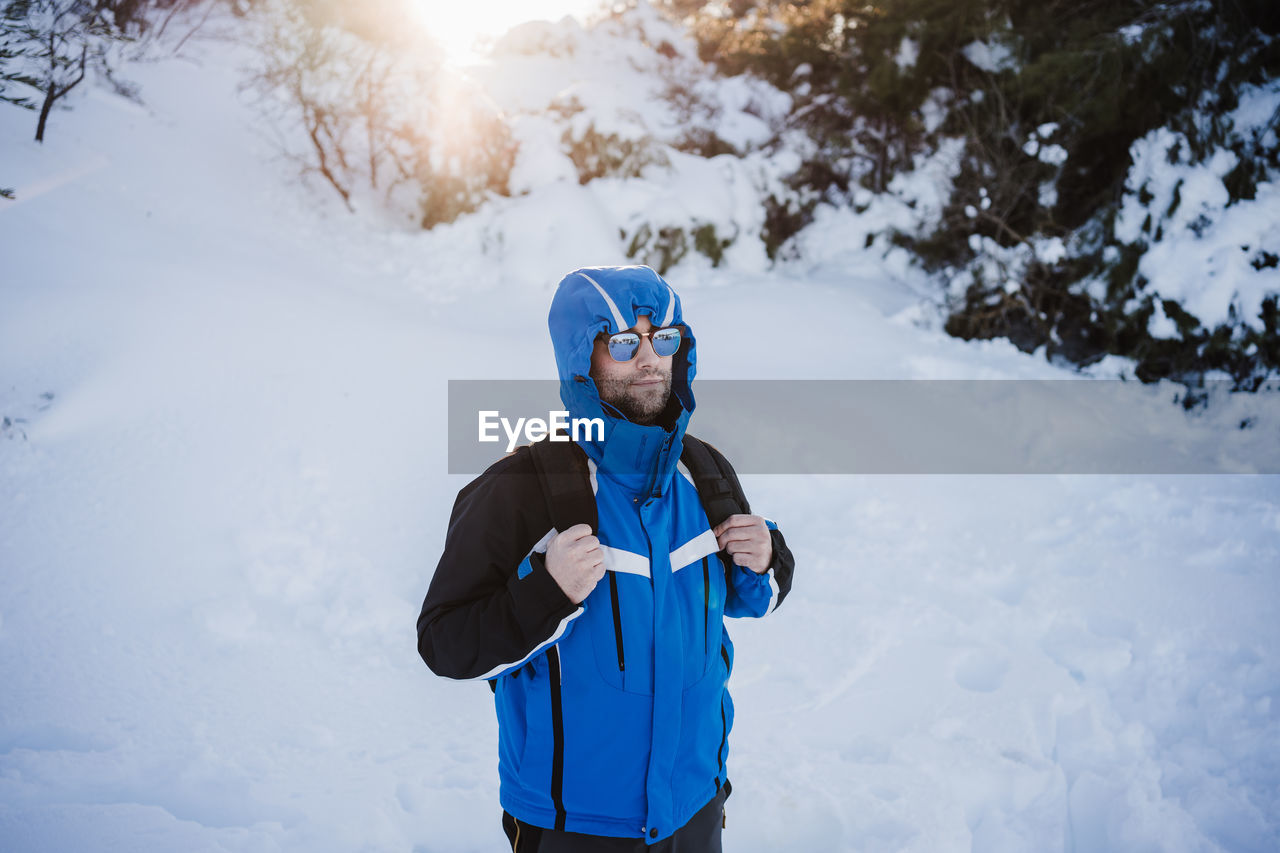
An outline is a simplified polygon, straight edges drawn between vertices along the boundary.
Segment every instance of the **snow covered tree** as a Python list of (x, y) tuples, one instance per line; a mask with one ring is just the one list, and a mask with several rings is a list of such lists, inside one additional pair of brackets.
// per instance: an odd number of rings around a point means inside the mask
[[(1280, 78), (1280, 6), (1267, 0), (1208, 3), (1197, 0), (814, 0), (804, 3), (746, 0), (697, 17), (701, 55), (731, 74), (753, 71), (794, 96), (790, 126), (804, 133), (803, 166), (791, 179), (807, 203), (770, 215), (776, 242), (805, 227), (817, 203), (855, 206), (855, 198), (890, 192), (896, 178), (945, 158), (944, 208), (914, 229), (894, 234), (945, 287), (951, 333), (967, 338), (1007, 337), (1021, 348), (1074, 364), (1088, 364), (1110, 353), (1133, 358), (1141, 379), (1169, 377), (1194, 382), (1207, 371), (1223, 371), (1247, 388), (1260, 375), (1280, 368), (1265, 338), (1274, 323), (1274, 302), (1260, 301), (1274, 256), (1256, 254), (1271, 237), (1244, 227), (1229, 268), (1246, 292), (1228, 314), (1190, 305), (1191, 284), (1170, 287), (1148, 256), (1159, 243), (1169, 255), (1173, 241), (1226, 240), (1215, 224), (1280, 177), (1280, 117), (1265, 107)], [(1189, 195), (1206, 181), (1215, 189)]]
[(3, 0), (0, 4), (0, 100), (39, 112), (35, 140), (43, 141), (51, 111), (92, 72), (96, 72), (122, 94), (135, 98), (133, 87), (115, 77), (115, 68), (124, 61), (121, 48), (145, 33), (148, 28), (148, 14), (154, 7), (169, 7), (171, 11), (193, 4), (193, 0)]
[(25, 75), (16, 67), (25, 55), (22, 46), (9, 40), (9, 34), (7, 30), (0, 30), (0, 101), (12, 103), (22, 107), (30, 107), (30, 94), (31, 87), (25, 83)]
[(89, 0), (8, 0), (0, 14), (0, 42), (6, 47), (5, 76), (7, 81), (23, 84), (39, 94), (26, 97), (14, 97), (6, 94), (6, 100), (34, 110), (39, 101), (39, 116), (35, 136), (36, 141), (43, 141), (48, 118), (54, 105), (85, 79), (90, 60), (100, 55), (101, 41), (113, 34), (113, 18), (110, 11)]

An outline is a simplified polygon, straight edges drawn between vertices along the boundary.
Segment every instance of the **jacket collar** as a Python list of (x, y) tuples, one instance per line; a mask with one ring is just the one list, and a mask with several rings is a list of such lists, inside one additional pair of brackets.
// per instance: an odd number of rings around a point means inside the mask
[(690, 414), (681, 407), (672, 429), (635, 424), (624, 418), (606, 415), (603, 441), (579, 441), (587, 455), (597, 464), (597, 474), (616, 480), (628, 493), (646, 496), (659, 496), (667, 492), (681, 452), (682, 440)]

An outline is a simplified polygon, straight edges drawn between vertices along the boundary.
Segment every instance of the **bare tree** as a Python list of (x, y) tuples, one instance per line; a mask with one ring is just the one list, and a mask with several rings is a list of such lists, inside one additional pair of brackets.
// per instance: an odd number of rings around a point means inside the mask
[(261, 25), (260, 60), (246, 87), (253, 94), (279, 149), (306, 174), (317, 175), (337, 192), (349, 210), (372, 189), (383, 204), (395, 207), (408, 203), (424, 228), (449, 220), (479, 204), (489, 192), (505, 192), (513, 151), (505, 123), (479, 92), (469, 91), (443, 64), (442, 54), (425, 41), (386, 29), (386, 21), (403, 21), (403, 16), (386, 13), (402, 0), (377, 0), (353, 9), (341, 6), (331, 10), (293, 0), (262, 0), (257, 8)]
[[(285, 136), (297, 125), (308, 142), (305, 154), (297, 151), (283, 139), (278, 143), (286, 155), (300, 164), (304, 173), (317, 173), (340, 195), (347, 207), (351, 208), (351, 187), (357, 179), (357, 149), (367, 142), (371, 180), (376, 186), (378, 144), (372, 122), (362, 121), (358, 92), (368, 101), (375, 66), (383, 66), (378, 48), (361, 42), (337, 27), (318, 24), (300, 3), (276, 2), (264, 9), (264, 27), (260, 46), (262, 62), (248, 82), (248, 88), (258, 95), (258, 105), (271, 123), (271, 129)], [(363, 124), (366, 138), (362, 140), (357, 129)]]

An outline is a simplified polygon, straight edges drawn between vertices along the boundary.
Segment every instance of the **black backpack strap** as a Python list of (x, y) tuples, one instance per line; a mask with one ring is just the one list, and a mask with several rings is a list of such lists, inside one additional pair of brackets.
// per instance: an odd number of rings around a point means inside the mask
[[(712, 445), (686, 434), (681, 459), (691, 474), (712, 528), (732, 514), (750, 514), (751, 510), (736, 474), (727, 459)], [(781, 604), (791, 590), (794, 559), (780, 530), (773, 529), (770, 534), (774, 550), (773, 572), (778, 588), (777, 606)], [(719, 556), (727, 572), (731, 569), (731, 563), (723, 550)]]
[[(517, 449), (516, 453), (529, 453), (550, 520), (556, 531), (563, 531), (579, 523), (588, 524), (593, 533), (597, 531), (598, 523), (597, 507), (590, 483), (590, 471), (585, 453), (574, 442), (543, 439)], [(532, 663), (510, 673), (510, 677), (518, 677), (521, 672), (532, 669)], [(496, 694), (497, 678), (488, 681), (491, 690)]]
[(712, 529), (733, 514), (750, 514), (750, 508), (736, 474), (727, 459), (713, 446), (687, 433), (683, 436), (683, 449), (681, 460), (689, 470)]
[(586, 454), (577, 444), (569, 441), (551, 441), (544, 438), (528, 446), (552, 523), (558, 532), (580, 523), (589, 525), (593, 533), (597, 532), (598, 524), (597, 506), (591, 488)]

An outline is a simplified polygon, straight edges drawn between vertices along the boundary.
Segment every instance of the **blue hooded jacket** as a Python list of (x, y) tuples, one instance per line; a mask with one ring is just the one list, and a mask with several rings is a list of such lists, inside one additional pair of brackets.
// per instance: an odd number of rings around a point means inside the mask
[[(505, 810), (524, 823), (572, 832), (662, 840), (680, 828), (727, 783), (727, 738), (734, 716), (727, 688), (734, 650), (723, 622), (724, 616), (764, 616), (789, 588), (791, 559), (780, 533), (774, 532), (774, 565), (762, 575), (736, 565), (719, 549), (689, 472), (680, 461), (682, 438), (693, 410), (696, 342), (674, 290), (649, 267), (603, 267), (578, 269), (560, 281), (548, 320), (560, 376), (562, 401), (572, 418), (601, 418), (605, 425), (603, 439), (578, 441), (588, 458), (606, 574), (576, 608), (545, 571), (545, 548), (555, 533), (537, 492), (489, 485), (520, 465), (520, 453), (496, 465), (459, 495), (446, 548), (419, 621), (419, 651), (436, 672), (454, 677), (494, 679), (499, 729), (500, 800)], [(672, 399), (658, 426), (635, 425), (602, 401), (589, 374), (595, 336), (631, 329), (643, 315), (656, 327), (682, 326), (683, 342), (672, 363)], [(456, 565), (498, 564), (519, 561), (515, 576), (482, 583), (454, 581)], [(484, 517), (487, 534), (520, 543), (522, 558), (490, 540), (472, 543), (470, 517)], [(475, 652), (514, 623), (519, 634), (490, 654)], [(514, 532), (509, 538), (492, 529), (498, 523)]]

